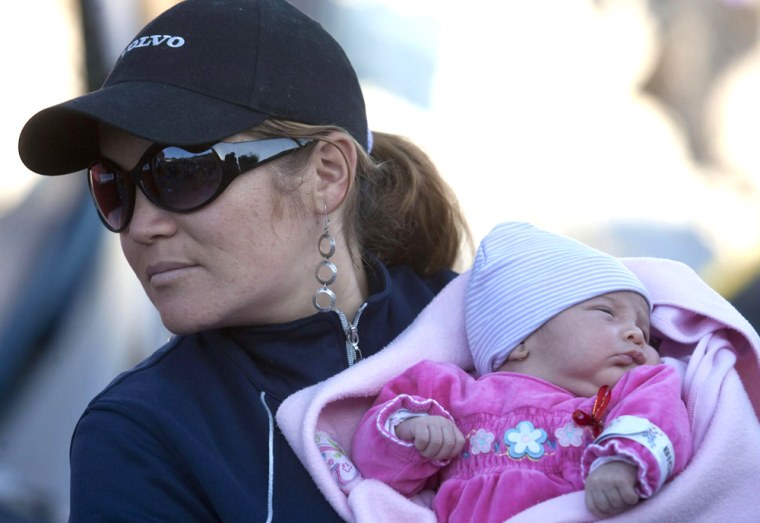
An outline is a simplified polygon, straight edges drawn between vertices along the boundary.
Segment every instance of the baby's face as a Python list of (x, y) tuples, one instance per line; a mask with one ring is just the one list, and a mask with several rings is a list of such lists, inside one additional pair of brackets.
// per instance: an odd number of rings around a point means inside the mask
[(640, 365), (653, 365), (660, 362), (659, 353), (649, 344), (650, 334), (650, 317), (647, 302), (641, 295), (633, 292), (623, 291), (605, 294), (580, 303), (567, 309), (551, 319), (524, 341), (529, 354), (522, 368), (516, 370), (542, 378), (564, 388), (578, 396), (593, 396), (602, 385), (614, 386), (624, 373)]

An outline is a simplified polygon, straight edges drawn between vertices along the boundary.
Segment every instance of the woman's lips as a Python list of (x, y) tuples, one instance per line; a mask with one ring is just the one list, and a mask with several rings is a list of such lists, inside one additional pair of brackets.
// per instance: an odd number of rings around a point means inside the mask
[(197, 266), (192, 264), (183, 262), (162, 262), (150, 265), (146, 269), (147, 280), (151, 285), (156, 286), (171, 283), (186, 275), (187, 272)]

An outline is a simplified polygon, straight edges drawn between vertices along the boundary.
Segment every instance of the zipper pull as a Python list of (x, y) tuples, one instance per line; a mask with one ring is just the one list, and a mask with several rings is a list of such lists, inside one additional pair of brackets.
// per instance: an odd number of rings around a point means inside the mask
[(355, 363), (363, 358), (359, 344), (358, 325), (352, 324), (347, 335), (347, 343), (350, 344), (353, 351), (353, 357), (350, 363), (351, 364)]
[(364, 359), (359, 346), (358, 323), (362, 313), (367, 306), (366, 301), (358, 310), (354, 318), (353, 322), (349, 322), (345, 314), (339, 309), (333, 309), (339, 317), (346, 337), (346, 348), (348, 365), (351, 366), (357, 361)]

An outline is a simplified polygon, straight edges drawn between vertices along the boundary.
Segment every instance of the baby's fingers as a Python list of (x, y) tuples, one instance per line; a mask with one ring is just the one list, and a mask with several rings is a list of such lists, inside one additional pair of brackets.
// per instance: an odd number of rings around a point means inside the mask
[(424, 458), (434, 460), (447, 460), (453, 458), (460, 452), (464, 445), (464, 437), (461, 432), (454, 423), (449, 420), (442, 418), (434, 418), (430, 417), (428, 423), (420, 423), (415, 432), (414, 440), (415, 447)]
[(464, 445), (464, 437), (459, 429), (452, 423), (441, 428), (442, 441), (438, 452), (428, 458), (430, 459), (439, 460), (439, 461), (451, 459), (458, 455)]
[(622, 487), (615, 485), (609, 485), (604, 488), (586, 488), (586, 502), (587, 506), (592, 513), (599, 517), (607, 517), (624, 511), (639, 502), (639, 497), (634, 488)]
[(439, 427), (431, 425), (423, 425), (421, 424), (414, 433), (414, 444), (420, 455), (427, 459), (435, 459), (442, 447), (443, 443), (443, 434)]

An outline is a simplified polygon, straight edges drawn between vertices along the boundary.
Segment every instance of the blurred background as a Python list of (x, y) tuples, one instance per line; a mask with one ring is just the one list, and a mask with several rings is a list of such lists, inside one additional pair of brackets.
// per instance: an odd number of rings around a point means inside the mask
[[(498, 221), (523, 220), (570, 235), (618, 256), (660, 256), (686, 262), (738, 308), (757, 327), (760, 322), (760, 155), (755, 141), (760, 134), (760, 4), (751, 0), (468, 0), (293, 0), (294, 4), (317, 19), (342, 43), (356, 68), (365, 90), (370, 128), (407, 135), (426, 150), (459, 196), (477, 243)], [(115, 376), (153, 351), (169, 337), (121, 256), (117, 237), (101, 227), (81, 175), (45, 179), (28, 172), (17, 157), (19, 129), (34, 112), (99, 86), (119, 53), (150, 18), (177, 2), (164, 0), (9, 0), (3, 3), (6, 25), (2, 57), (5, 72), (0, 144), (6, 164), (0, 175), (0, 522), (64, 522), (68, 514), (68, 445), (75, 423), (88, 401)]]

